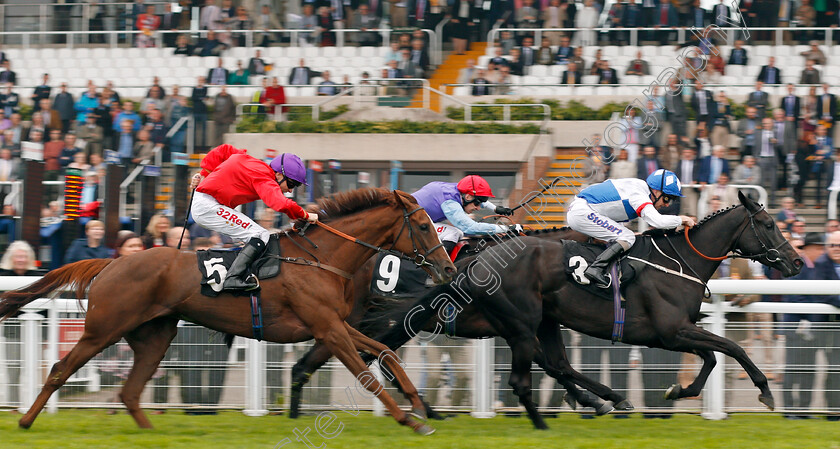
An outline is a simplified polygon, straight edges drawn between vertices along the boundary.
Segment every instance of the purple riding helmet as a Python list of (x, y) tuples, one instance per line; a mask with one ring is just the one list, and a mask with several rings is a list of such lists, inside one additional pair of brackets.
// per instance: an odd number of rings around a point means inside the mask
[(306, 169), (302, 160), (297, 155), (290, 153), (283, 153), (272, 160), (269, 165), (276, 172), (281, 173), (284, 177), (292, 180), (304, 185), (308, 185), (306, 181)]

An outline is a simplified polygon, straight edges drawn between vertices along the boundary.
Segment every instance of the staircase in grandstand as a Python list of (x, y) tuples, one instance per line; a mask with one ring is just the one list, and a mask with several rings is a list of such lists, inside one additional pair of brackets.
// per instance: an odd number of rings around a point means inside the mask
[[(485, 55), (487, 42), (474, 42), (470, 44), (470, 49), (464, 55), (458, 55), (454, 53), (450, 53), (441, 65), (437, 67), (432, 76), (428, 79), (431, 88), (442, 91), (442, 85), (459, 83), (459, 79), (460, 70), (467, 67), (467, 60), (477, 61), (481, 56)], [(437, 112), (443, 112), (440, 107), (440, 95), (432, 95), (430, 98), (430, 109)], [(422, 99), (423, 93), (421, 89), (415, 96), (411, 105), (423, 105)]]
[(531, 228), (556, 227), (565, 226), (565, 207), (574, 195), (578, 193), (583, 184), (578, 179), (583, 168), (582, 161), (587, 156), (583, 149), (567, 149), (556, 148), (554, 158), (547, 171), (542, 178), (545, 182), (550, 182), (558, 177), (562, 177), (563, 181), (557, 183), (555, 187), (546, 191), (543, 195), (542, 204), (536, 200), (530, 204), (535, 210), (525, 219), (525, 224)]

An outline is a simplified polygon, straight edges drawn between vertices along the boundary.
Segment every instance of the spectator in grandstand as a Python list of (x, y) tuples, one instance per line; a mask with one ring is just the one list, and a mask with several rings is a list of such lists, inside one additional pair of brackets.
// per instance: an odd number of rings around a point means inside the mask
[[(14, 181), (19, 179), (20, 173), (20, 158), (13, 158), (12, 149), (6, 146), (5, 141), (8, 139), (4, 139), (4, 143), (2, 148), (0, 148), (0, 181)], [(5, 190), (6, 186), (2, 186), (4, 190), (0, 196), (4, 196), (9, 192)]]
[(150, 132), (146, 129), (142, 129), (136, 133), (136, 140), (133, 145), (132, 152), (131, 162), (136, 165), (142, 164), (146, 161), (154, 158), (155, 144), (150, 139)]
[[(563, 28), (565, 22), (568, 18), (567, 9), (562, 7), (559, 0), (550, 0), (547, 6), (542, 2), (543, 10), (536, 12), (542, 22), (541, 27), (544, 28)], [(559, 45), (562, 33), (555, 31), (545, 31), (543, 33), (544, 39), (548, 40), (553, 45)]]
[[(567, 27), (569, 21), (573, 21), (575, 28), (582, 29), (575, 34), (577, 46), (582, 46), (597, 45), (597, 32), (593, 30), (598, 24), (600, 13), (599, 8), (593, 0), (586, 0), (583, 2), (584, 6), (580, 12), (571, 17), (567, 17)], [(553, 40), (552, 44), (557, 45)]]
[(135, 132), (141, 128), (141, 118), (134, 110), (134, 102), (127, 100), (123, 102), (121, 112), (117, 114), (113, 121), (113, 127), (115, 131), (120, 131), (122, 121), (127, 120), (132, 120)]
[(627, 75), (650, 75), (648, 64), (642, 57), (642, 53), (639, 49), (636, 54), (636, 59), (630, 61), (627, 69), (625, 73)]
[(784, 222), (786, 228), (791, 226), (793, 222), (798, 221), (799, 218), (794, 209), (795, 200), (791, 197), (786, 197), (781, 200), (781, 205), (782, 207), (775, 217), (776, 221)]
[(515, 20), (517, 28), (537, 28), (539, 24), (539, 10), (533, 6), (534, 2), (533, 0), (523, 0), (521, 6), (515, 10)]
[(288, 82), (289, 85), (307, 85), (312, 84), (312, 78), (321, 76), (323, 73), (312, 70), (307, 66), (305, 64), (305, 60), (300, 57), (298, 67), (294, 67), (290, 72)]
[[(172, 227), (170, 219), (166, 216), (162, 214), (155, 214), (151, 218), (141, 239), (145, 248), (168, 246), (166, 236), (167, 233)], [(184, 239), (188, 239), (187, 235)]]
[(620, 30), (623, 26), (621, 21), (623, 17), (626, 4), (623, 0), (618, 0), (612, 4), (608, 12), (606, 21), (603, 26), (614, 30), (618, 30), (620, 31), (610, 31), (608, 35), (611, 43), (620, 45), (625, 32)]
[[(20, 143), (24, 134), (24, 129), (22, 122), (21, 114), (17, 113), (13, 113), (10, 117), (9, 127), (3, 131), (4, 135), (4, 144), (17, 146), (18, 153)], [(11, 133), (11, 138), (10, 136), (6, 133)]]
[[(121, 100), (120, 96), (114, 89), (113, 82), (109, 80), (106, 84), (101, 93), (101, 95), (105, 100), (108, 105), (114, 102), (121, 104)], [(157, 81), (157, 77), (154, 77), (153, 81)], [(147, 94), (148, 97), (148, 91)]]
[[(180, 13), (172, 13), (172, 3), (164, 3), (164, 12), (160, 17), (160, 24), (159, 29), (162, 31), (177, 31), (180, 26)], [(167, 47), (174, 47), (177, 35), (176, 33), (166, 33), (162, 35), (163, 45)], [(188, 10), (184, 13), (189, 14)]]
[(499, 78), (496, 82), (496, 84), (493, 89), (493, 93), (496, 95), (506, 95), (513, 94), (514, 92), (512, 87), (513, 81), (511, 77), (511, 67), (501, 67), (499, 70)]
[(227, 83), (228, 77), (228, 70), (223, 67), (224, 62), (223, 58), (219, 57), (217, 67), (209, 69), (207, 77), (208, 84), (213, 85), (223, 85)]
[(508, 65), (508, 61), (503, 55), (503, 51), (501, 46), (494, 47), (494, 56), (488, 61), (497, 66), (504, 65)]
[(697, 209), (699, 198), (699, 190), (693, 187), (686, 186), (697, 183), (698, 166), (699, 166), (696, 156), (696, 152), (688, 147), (681, 149), (681, 157), (674, 166), (674, 172), (682, 184), (682, 192), (684, 197), (680, 199), (680, 214), (692, 216), (697, 216)]
[(221, 8), (216, 5), (216, 0), (205, 0), (205, 6), (201, 8), (199, 23), (202, 30), (217, 30), (222, 28)]
[(509, 31), (502, 31), (498, 41), (495, 45), (500, 49), (502, 53), (496, 52), (496, 55), (499, 56), (508, 55), (511, 49), (515, 47), (517, 43), (515, 38), (513, 34)]
[(222, 86), (220, 91), (216, 96), (214, 100), (214, 110), (213, 117), (215, 124), (215, 136), (213, 145), (221, 145), (223, 142), (223, 135), (229, 131), (231, 126), (236, 119), (236, 104), (233, 98), (227, 91), (225, 86)]
[(707, 156), (711, 154), (712, 147), (713, 145), (708, 137), (707, 129), (705, 123), (707, 122), (699, 122), (695, 130), (696, 134), (694, 140), (694, 147), (697, 151), (698, 157), (702, 158)]
[(119, 132), (114, 133), (114, 141), (113, 146), (116, 150), (122, 162), (126, 167), (130, 166), (131, 159), (133, 158), (134, 140), (134, 132), (135, 120), (129, 119), (121, 121)]
[[(729, 185), (730, 177), (729, 173), (721, 173), (716, 183), (705, 186), (701, 195), (701, 207), (698, 211), (699, 214), (704, 215), (715, 211), (719, 208), (724, 208), (740, 203), (738, 196), (738, 189)], [(719, 202), (719, 206), (712, 207), (712, 199), (717, 199)]]
[[(812, 5), (810, 0), (801, 0), (800, 4), (796, 9), (794, 15), (794, 19), (798, 22), (798, 26), (804, 28), (814, 27), (816, 20), (816, 11)], [(806, 42), (812, 38), (814, 32), (811, 30), (796, 31), (797, 40), (802, 43)]]
[[(76, 118), (75, 100), (72, 95), (67, 90), (67, 84), (62, 82), (60, 91), (53, 100), (52, 105), (53, 110), (57, 112), (59, 123), (52, 120), (56, 114), (50, 112), (51, 116), (49, 121), (47, 121), (47, 115), (44, 116), (46, 125), (51, 128), (60, 126), (64, 134), (70, 129), (71, 121)], [(42, 102), (41, 107), (42, 110), (49, 110), (52, 108), (46, 107)]]
[(109, 145), (112, 141), (114, 132), (112, 125), (113, 118), (110, 109), (110, 103), (106, 103), (102, 93), (98, 97), (98, 103), (92, 114), (96, 119), (96, 125), (102, 129), (104, 143)]
[(625, 148), (620, 148), (617, 159), (612, 162), (609, 167), (609, 178), (613, 179), (632, 178), (636, 176), (637, 172), (637, 167), (635, 163), (629, 160), (629, 154)]
[(595, 53), (595, 58), (589, 70), (589, 75), (597, 75), (601, 64), (604, 60), (602, 56), (602, 51), (599, 47)]
[(721, 75), (725, 75), (725, 70), (726, 62), (721, 55), (721, 51), (718, 47), (713, 45), (708, 56), (706, 68), (707, 76), (714, 76), (715, 73)]
[(229, 46), (219, 39), (220, 34), (213, 31), (209, 31), (206, 39), (200, 47), (199, 56), (205, 57), (220, 56)]
[(671, 131), (679, 137), (687, 137), (687, 126), (688, 112), (683, 97), (679, 92), (681, 92), (677, 86), (676, 78), (671, 78), (669, 86), (664, 95), (663, 94), (666, 119), (671, 124)]
[(269, 5), (263, 4), (255, 20), (255, 28), (264, 31), (257, 35), (258, 43), (259, 47), (270, 47), (275, 40), (274, 35), (267, 30), (277, 29), (281, 29), (282, 27), (275, 14), (271, 10)]
[[(87, 157), (83, 151), (77, 151), (72, 155), (72, 160), (67, 166), (68, 169), (78, 169), (87, 176), (87, 172), (91, 170), (91, 165), (87, 161)], [(71, 133), (67, 135), (72, 135)]]
[(194, 128), (195, 134), (195, 146), (204, 151), (207, 147), (206, 138), (206, 125), (208, 117), (208, 111), (206, 103), (208, 96), (208, 89), (206, 85), (206, 78), (202, 76), (198, 78), (198, 83), (193, 89), (191, 93), (192, 111), (195, 124)]
[(814, 67), (815, 60), (807, 58), (805, 68), (802, 70), (799, 82), (801, 84), (820, 84), (820, 74), (819, 70)]
[(171, 121), (171, 116), (173, 107), (179, 103), (181, 97), (184, 97), (180, 93), (180, 87), (177, 85), (172, 85), (172, 94), (166, 97), (162, 100), (163, 105), (160, 109), (163, 114), (163, 118), (167, 125), (171, 126), (175, 123)]
[(472, 2), (465, 0), (455, 0), (450, 9), (451, 34), (453, 46), (453, 52), (458, 55), (465, 54), (470, 33), (470, 28), (474, 27), (473, 19), (477, 13), (472, 6)]
[(40, 100), (45, 99), (50, 99), (51, 89), (49, 85), (49, 74), (44, 72), (42, 80), (42, 84), (35, 87), (33, 92), (30, 98), (33, 104), (33, 112), (38, 112), (40, 105)]
[(191, 44), (189, 35), (183, 34), (177, 36), (175, 48), (173, 55), (191, 56), (195, 54), (196, 46)]
[(511, 75), (520, 76), (524, 75), (524, 68), (523, 64), (521, 60), (521, 55), (519, 47), (511, 49), (509, 57), (507, 67)]
[(4, 92), (0, 93), (0, 110), (4, 111), (6, 116), (10, 118), (12, 114), (19, 112), (19, 107), (20, 99), (18, 94), (13, 91), (13, 84), (7, 83), (5, 87)]
[(762, 177), (761, 170), (756, 165), (756, 159), (753, 155), (748, 155), (743, 158), (743, 162), (736, 167), (733, 176), (733, 182), (736, 184), (761, 185)]
[[(840, 220), (836, 219), (827, 219), (824, 226), (825, 233), (824, 237), (830, 244), (835, 242), (831, 242), (830, 235), (835, 232), (840, 231)], [(840, 246), (836, 247), (830, 247), (828, 248), (837, 250)], [(840, 170), (835, 171), (840, 173)], [(834, 262), (837, 263), (840, 265), (840, 262)]]
[(756, 108), (752, 106), (748, 106), (746, 109), (746, 117), (739, 121), (737, 135), (742, 138), (740, 151), (742, 157), (748, 154), (753, 154), (753, 148), (756, 143), (756, 136), (755, 132), (759, 127), (760, 119), (757, 115)]
[(770, 200), (771, 204), (775, 203), (775, 193), (778, 187), (778, 178), (777, 174), (780, 163), (785, 159), (781, 149), (782, 141), (778, 139), (779, 133), (784, 133), (784, 129), (778, 129), (772, 118), (764, 118), (762, 121), (762, 127), (760, 133), (755, 135), (754, 144), (751, 155), (757, 159), (761, 172), (761, 178), (764, 186), (770, 193)]
[[(8, 58), (7, 59), (6, 53), (1, 50), (0, 51), (0, 64), (4, 63)], [(0, 47), (1, 49), (1, 45)]]
[(153, 97), (155, 90), (159, 90), (159, 96), (156, 98), (164, 99), (166, 96), (166, 91), (160, 83), (160, 79), (158, 76), (154, 76), (152, 85), (148, 89), (145, 98)]
[(548, 38), (543, 37), (541, 42), (541, 46), (536, 50), (536, 64), (547, 65), (554, 65), (554, 57)]
[(562, 75), (560, 84), (570, 85), (573, 84), (580, 84), (582, 79), (582, 74), (579, 68), (576, 63), (570, 62), (567, 66), (566, 72), (565, 70)]
[(318, 38), (318, 45), (321, 47), (336, 46), (336, 35), (334, 31), (332, 31), (334, 28), (333, 20), (330, 13), (330, 8), (323, 6), (318, 9), (318, 14), (316, 18), (316, 30)]
[(795, 130), (798, 125), (800, 117), (800, 98), (795, 95), (795, 85), (792, 83), (788, 83), (787, 88), (788, 94), (781, 99), (779, 109), (782, 109), (784, 120), (789, 121)]
[(420, 68), (416, 66), (413, 62), (411, 58), (411, 51), (407, 49), (403, 49), (401, 52), (401, 58), (397, 64), (398, 68), (402, 71), (403, 77), (408, 78), (413, 78), (418, 77), (418, 71)]
[(6, 117), (5, 111), (1, 108), (0, 109), (0, 132), (4, 131), (9, 128), (11, 127), (11, 121), (7, 118)]
[(599, 79), (599, 84), (619, 84), (619, 79), (616, 70), (611, 68), (609, 62), (605, 60), (601, 62), (601, 65), (598, 71)]
[[(230, 28), (237, 30), (250, 30), (254, 28), (254, 22), (251, 17), (250, 17), (246, 8), (241, 5), (236, 8), (236, 14), (230, 23)], [(247, 34), (244, 32), (235, 32), (232, 37), (234, 44), (242, 47), (246, 46), (246, 38)]]
[(138, 16), (136, 22), (136, 27), (141, 33), (136, 35), (136, 46), (140, 48), (147, 48), (154, 47), (155, 45), (154, 33), (159, 29), (161, 21), (160, 17), (154, 14), (155, 9), (155, 5), (147, 5), (145, 13)]
[(830, 87), (828, 83), (822, 83), (823, 94), (817, 97), (817, 123), (833, 130), (833, 124), (837, 115), (837, 103), (835, 95), (829, 92)]
[(471, 93), (473, 96), (490, 95), (490, 83), (485, 77), (485, 70), (479, 68), (476, 73), (476, 77), (471, 80), (470, 83), (473, 84)]
[[(166, 122), (170, 128), (176, 124), (181, 118), (189, 116), (191, 112), (189, 107), (187, 98), (176, 94), (171, 97), (175, 100), (170, 110), (169, 116)], [(184, 125), (179, 128), (172, 136), (170, 139), (170, 146), (171, 152), (185, 152), (186, 140), (186, 134), (188, 127)]]
[(151, 108), (146, 117), (147, 121), (143, 127), (145, 130), (149, 131), (150, 139), (159, 150), (162, 156), (162, 162), (166, 163), (171, 161), (171, 157), (169, 149), (165, 146), (166, 138), (169, 128), (163, 118), (163, 114), (161, 110), (156, 108)]
[(81, 95), (75, 105), (75, 109), (77, 113), (75, 120), (77, 124), (84, 124), (86, 121), (85, 116), (92, 113), (98, 104), (98, 95), (96, 91), (96, 86), (90, 84), (86, 92)]
[(823, 125), (818, 125), (814, 135), (812, 135), (808, 143), (811, 148), (809, 157), (811, 164), (811, 174), (816, 180), (816, 208), (819, 209), (823, 207), (823, 199), (825, 196), (825, 187), (832, 181), (835, 157), (835, 152), (832, 137), (828, 135), (827, 127)]
[(714, 106), (714, 119), (712, 123), (712, 131), (710, 137), (711, 143), (716, 145), (719, 144), (729, 147), (729, 135), (731, 131), (730, 124), (732, 117), (731, 105), (724, 91), (719, 91)]
[(11, 70), (11, 61), (7, 59), (2, 63), (3, 71), (0, 71), (0, 84), (4, 84), (9, 83), (16, 84), (17, 79), (16, 76), (16, 72)]
[(392, 40), (388, 49), (384, 57), (384, 61), (386, 65), (392, 60), (399, 61), (401, 57), (401, 50), (399, 42), (396, 40)]
[(780, 182), (777, 187), (779, 189), (786, 189), (789, 187), (788, 182), (788, 176), (796, 150), (797, 144), (797, 133), (795, 121), (789, 120), (785, 117), (785, 110), (778, 108), (773, 111), (774, 130), (774, 134), (777, 141), (777, 146), (779, 154), (779, 163), (782, 169), (781, 172)]
[(808, 61), (812, 61), (816, 64), (823, 66), (827, 64), (827, 59), (824, 53), (818, 46), (819, 45), (818, 41), (811, 41), (810, 44), (809, 49), (799, 54), (806, 58), (806, 65)]
[(656, 149), (651, 146), (644, 147), (642, 157), (636, 161), (637, 168), (636, 177), (640, 179), (647, 179), (647, 177), (660, 168), (659, 162), (656, 157)]
[(743, 48), (744, 41), (740, 40), (735, 40), (734, 47), (731, 52), (728, 61), (728, 65), (740, 65), (744, 66), (748, 65), (748, 57), (747, 50)]
[[(265, 98), (263, 102), (266, 106), (266, 114), (275, 114), (276, 110), (275, 111), (276, 106), (281, 106), (281, 113), (286, 113), (288, 109), (285, 105), (287, 102), (284, 87), (279, 84), (279, 80), (277, 76), (273, 77), (271, 85), (266, 88)], [(319, 76), (320, 72), (318, 72)]]
[(329, 71), (323, 71), (321, 77), (322, 75), (322, 81), (317, 89), (317, 95), (322, 96), (330, 96), (337, 95), (339, 90), (336, 83), (331, 80), (331, 75)]
[(715, 145), (710, 156), (700, 159), (700, 164), (697, 179), (701, 185), (716, 184), (721, 174), (725, 173), (729, 176), (730, 170), (728, 161), (725, 157), (725, 148), (721, 145)]
[(318, 20), (314, 12), (313, 4), (307, 3), (302, 6), (302, 15), (298, 23), (298, 29), (309, 31), (304, 33), (300, 33), (298, 37), (298, 45), (302, 47), (312, 46), (316, 42), (318, 24)]
[(412, 41), (412, 49), (410, 53), (411, 60), (416, 68), (416, 73), (418, 78), (425, 78), (430, 66), (430, 59), (423, 40), (416, 39)]
[(257, 49), (255, 53), (254, 57), (250, 58), (248, 65), (247, 72), (250, 76), (265, 76), (268, 69), (270, 69), (269, 65), (262, 57), (261, 49)]
[(713, 123), (714, 119), (715, 106), (712, 91), (705, 89), (703, 84), (699, 79), (695, 83), (694, 92), (691, 99), (691, 106), (695, 113), (696, 120), (698, 124), (702, 122), (706, 124), (706, 129), (710, 129)]
[(76, 136), (71, 133), (67, 133), (64, 137), (63, 142), (64, 144), (61, 151), (58, 161), (62, 168), (66, 168), (73, 160), (75, 155), (80, 152), (76, 145)]
[[(620, 22), (620, 27), (629, 29), (630, 28), (636, 28), (644, 25), (644, 18), (641, 6), (634, 0), (629, 0), (622, 11), (622, 16)], [(629, 32), (621, 32), (619, 35), (619, 40), (622, 45), (629, 42)]]
[(781, 70), (775, 66), (775, 57), (769, 56), (767, 65), (762, 66), (756, 81), (760, 81), (766, 84), (778, 84), (782, 82)]
[(760, 119), (766, 117), (766, 111), (769, 105), (769, 94), (763, 91), (764, 82), (760, 81), (756, 81), (756, 90), (750, 93), (748, 97), (747, 105), (756, 109), (756, 116)]
[(457, 81), (458, 84), (465, 84), (470, 83), (475, 76), (477, 70), (475, 66), (475, 61), (472, 59), (468, 59), (466, 62), (466, 67), (459, 70), (459, 75)]
[(570, 40), (568, 36), (561, 37), (561, 42), (555, 54), (555, 64), (563, 65), (567, 64), (569, 59), (574, 55), (574, 47), (570, 47)]
[(98, 220), (89, 220), (85, 226), (85, 237), (77, 239), (70, 246), (65, 257), (65, 264), (67, 264), (87, 259), (102, 258), (107, 258), (111, 257), (113, 253), (111, 249), (105, 246), (103, 240), (105, 231), (105, 227), (104, 223)]
[(243, 68), (242, 60), (237, 60), (237, 70), (230, 72), (227, 79), (227, 84), (232, 85), (245, 85), (249, 84), (249, 78), (250, 74), (248, 70)]

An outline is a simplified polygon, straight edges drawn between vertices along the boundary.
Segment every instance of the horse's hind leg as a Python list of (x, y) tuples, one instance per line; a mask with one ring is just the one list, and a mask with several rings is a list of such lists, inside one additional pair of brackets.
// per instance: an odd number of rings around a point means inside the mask
[(420, 397), (418, 392), (403, 369), (399, 359), (393, 351), (383, 344), (376, 341), (366, 336), (345, 322), (344, 324), (353, 342), (357, 349), (370, 353), (376, 357), (387, 369), (392, 375), (394, 381), (398, 383), (403, 394), (412, 404), (412, 414), (422, 419), (426, 419), (426, 405)]
[(157, 369), (177, 331), (177, 319), (166, 317), (146, 322), (125, 336), (126, 340), (134, 352), (134, 359), (133, 366), (119, 396), (140, 428), (152, 428), (151, 424), (139, 405), (140, 396), (146, 383)]
[(532, 384), (531, 367), (536, 351), (538, 343), (534, 335), (530, 336), (518, 337), (507, 340), (512, 352), (511, 373), (509, 383), (518, 397), (520, 402), (525, 408), (536, 429), (545, 430), (549, 429), (547, 425), (537, 409), (536, 405), (533, 401), (532, 396)]
[(326, 363), (332, 356), (328, 348), (321, 344), (316, 342), (308, 352), (293, 366), (291, 376), (291, 401), (289, 413), (289, 418), (294, 419), (298, 418), (300, 411), (300, 406), (303, 387), (309, 382), (311, 375)]
[(46, 404), (50, 396), (59, 388), (80, 368), (103, 349), (118, 341), (119, 337), (109, 339), (93, 335), (87, 329), (79, 341), (67, 355), (53, 366), (41, 391), (27, 413), (20, 419), (19, 424), (20, 428), (28, 429)]
[[(537, 334), (546, 363), (544, 367), (547, 373), (556, 379), (565, 386), (565, 382), (572, 382), (582, 387), (603, 399), (612, 401), (617, 410), (628, 411), (634, 408), (630, 402), (610, 388), (585, 376), (574, 369), (571, 365), (567, 356), (561, 332), (557, 323), (545, 318), (538, 327)], [(582, 405), (595, 407), (597, 414), (607, 413), (612, 410), (602, 403), (592, 400), (586, 395), (582, 395), (584, 399)]]

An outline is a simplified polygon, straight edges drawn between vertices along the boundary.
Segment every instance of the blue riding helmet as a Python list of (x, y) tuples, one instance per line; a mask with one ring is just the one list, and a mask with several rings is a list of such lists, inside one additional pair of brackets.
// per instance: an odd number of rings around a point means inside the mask
[(673, 172), (663, 169), (658, 169), (647, 177), (646, 181), (649, 187), (661, 191), (665, 195), (675, 197), (685, 197), (681, 192), (681, 185), (679, 180)]

